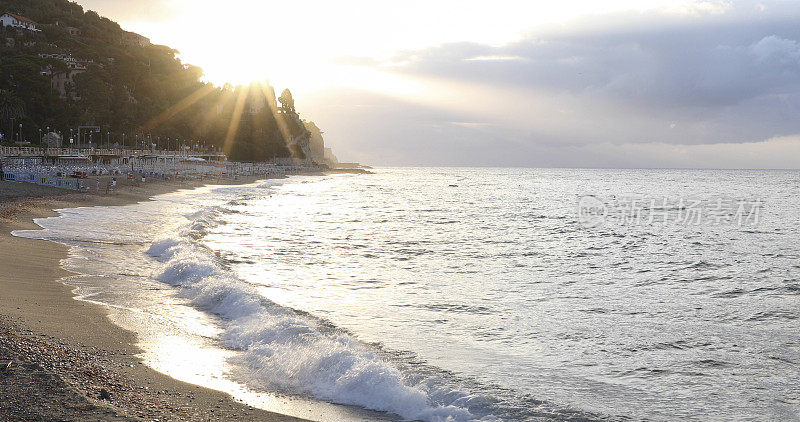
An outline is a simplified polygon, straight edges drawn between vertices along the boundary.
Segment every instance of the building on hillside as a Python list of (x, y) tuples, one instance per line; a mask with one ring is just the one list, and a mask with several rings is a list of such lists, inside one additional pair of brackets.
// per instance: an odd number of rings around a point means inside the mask
[(94, 60), (77, 59), (68, 54), (39, 54), (39, 57), (46, 59), (53, 59), (58, 60), (63, 62), (71, 69), (77, 69), (79, 68), (84, 70), (90, 65), (94, 63)]
[(65, 100), (69, 99), (75, 101), (79, 99), (79, 98), (75, 90), (75, 85), (74, 76), (81, 73), (85, 72), (85, 69), (74, 69), (67, 72), (53, 71), (52, 68), (47, 68), (43, 71), (43, 75), (50, 76), (52, 88), (58, 92), (61, 99)]
[(123, 33), (122, 40), (123, 44), (128, 45), (137, 45), (141, 47), (146, 47), (151, 45), (150, 39), (148, 38), (133, 32), (126, 31)]
[(37, 23), (25, 17), (8, 12), (4, 12), (0, 17), (0, 24), (5, 27), (7, 26), (15, 28), (24, 29), (36, 32), (40, 32), (40, 30), (36, 28)]
[(62, 25), (62, 23), (58, 21), (56, 21), (55, 26), (62, 28), (71, 36), (78, 36), (82, 34), (81, 30), (80, 29), (75, 27)]
[(52, 66), (46, 66), (42, 71), (42, 75), (51, 77), (51, 85), (53, 89), (59, 92), (61, 98), (75, 100), (79, 99), (74, 89), (75, 84), (74, 77), (75, 75), (86, 72), (88, 65), (92, 64), (93, 60), (81, 60), (73, 58), (71, 55), (57, 54), (39, 54), (40, 57), (48, 59), (55, 59), (61, 61), (66, 64), (68, 71), (55, 70)]

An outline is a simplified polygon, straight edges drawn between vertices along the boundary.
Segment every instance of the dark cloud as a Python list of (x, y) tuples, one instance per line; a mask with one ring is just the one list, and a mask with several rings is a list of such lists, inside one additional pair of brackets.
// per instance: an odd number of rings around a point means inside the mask
[[(382, 108), (393, 112), (380, 116), (381, 127), (391, 127), (394, 133), (375, 156), (392, 157), (388, 162), (423, 163), (555, 166), (651, 166), (666, 165), (680, 167), (680, 160), (690, 163), (691, 151), (703, 151), (706, 158), (718, 153), (733, 157), (737, 142), (754, 158), (754, 167), (771, 167), (763, 159), (781, 154), (756, 155), (753, 151), (775, 145), (761, 142), (770, 138), (800, 134), (800, 11), (800, 6), (792, 3), (753, 3), (741, 2), (720, 13), (681, 14), (656, 12), (599, 17), (563, 27), (544, 29), (517, 42), (499, 46), (457, 42), (400, 54), (387, 61), (349, 59), (350, 64), (377, 68), (416, 78), (457, 83), (465, 87), (483, 87), (501, 98), (487, 99), (486, 114), (461, 112), (444, 115), (437, 109), (408, 105), (391, 98), (381, 98)], [(410, 157), (392, 147), (406, 142), (420, 148), (418, 157)], [(370, 124), (363, 124), (359, 136), (381, 144), (384, 138), (369, 135)], [(688, 147), (689, 154), (668, 154), (669, 145)], [(780, 167), (791, 161), (800, 168), (800, 157), (782, 157)], [(772, 151), (797, 150), (798, 143), (788, 143)], [(452, 139), (459, 139), (459, 148), (451, 151)], [(734, 162), (719, 156), (720, 166)], [(719, 148), (701, 149), (719, 143)], [(701, 165), (714, 167), (707, 159)], [(603, 149), (597, 145), (615, 146)]]
[(782, 17), (763, 20), (728, 19), (721, 21), (704, 23), (693, 21), (685, 23), (632, 29), (627, 32), (617, 28), (610, 32), (584, 32), (577, 34), (562, 34), (542, 35), (504, 46), (494, 47), (468, 43), (448, 44), (420, 51), (405, 52), (392, 60), (394, 71), (422, 76), (433, 76), (494, 85), (532, 88), (542, 91), (599, 97), (656, 107), (725, 107), (764, 95), (794, 94), (800, 90), (800, 30), (797, 20)]

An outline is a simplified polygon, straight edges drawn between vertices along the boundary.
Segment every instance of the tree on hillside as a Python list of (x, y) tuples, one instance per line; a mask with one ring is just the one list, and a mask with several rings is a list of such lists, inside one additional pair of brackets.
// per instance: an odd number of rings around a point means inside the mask
[(13, 127), (14, 121), (23, 118), (25, 114), (24, 111), (24, 102), (10, 91), (0, 90), (0, 121), (8, 121), (9, 126), (8, 136), (6, 137), (8, 141), (12, 141)]
[[(114, 141), (133, 140), (130, 144), (144, 145), (144, 138), (163, 145), (183, 143), (214, 148), (223, 147), (227, 140), (231, 159), (242, 161), (260, 161), (278, 157), (303, 156), (290, 152), (290, 145), (307, 135), (295, 107), (292, 93), (287, 88), (281, 97), (281, 113), (275, 113), (277, 104), (274, 89), (268, 86), (235, 87), (229, 84), (219, 87), (202, 81), (202, 69), (182, 62), (177, 51), (169, 47), (125, 42), (126, 34), (118, 24), (69, 0), (0, 0), (0, 12), (11, 11), (38, 22), (41, 32), (19, 30), (9, 27), (0, 29), (0, 88), (21, 100), (23, 116), (16, 116), (11, 133), (20, 127), (23, 138), (38, 139), (39, 130), (52, 129), (65, 135), (82, 125), (100, 126), (104, 135)], [(0, 114), (0, 131), (5, 131), (11, 119)], [(238, 101), (244, 94), (245, 102)]]
[(295, 111), (294, 101), (291, 93), (288, 88), (284, 90), (278, 100), (281, 102), (281, 107), (284, 112), (290, 113), (294, 113)]

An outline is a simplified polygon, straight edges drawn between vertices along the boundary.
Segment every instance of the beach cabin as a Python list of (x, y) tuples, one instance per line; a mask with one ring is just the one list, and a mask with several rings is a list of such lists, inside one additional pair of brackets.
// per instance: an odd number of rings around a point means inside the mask
[(0, 17), (0, 24), (5, 27), (8, 26), (15, 28), (25, 29), (36, 32), (41, 31), (36, 28), (37, 23), (25, 17), (8, 12), (1, 14)]

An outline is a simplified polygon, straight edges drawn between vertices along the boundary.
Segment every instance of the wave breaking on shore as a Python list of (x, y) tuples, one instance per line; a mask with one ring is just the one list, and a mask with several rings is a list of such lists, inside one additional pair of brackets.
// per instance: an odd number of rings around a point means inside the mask
[(235, 376), (248, 385), (295, 394), (305, 394), (338, 404), (352, 405), (396, 414), (405, 419), (430, 421), (493, 420), (491, 416), (481, 417), (470, 412), (470, 405), (476, 405), (481, 399), (467, 393), (451, 389), (431, 378), (420, 380), (404, 374), (368, 345), (362, 343), (343, 331), (309, 315), (277, 305), (259, 294), (257, 287), (238, 278), (225, 268), (225, 263), (197, 241), (205, 230), (218, 223), (215, 215), (225, 211), (219, 207), (210, 207), (205, 210), (187, 215), (187, 226), (178, 237), (163, 238), (152, 243), (146, 254), (163, 264), (152, 277), (177, 288), (178, 295), (188, 300), (195, 307), (223, 318), (223, 331), (220, 339), (225, 346), (243, 352), (232, 364), (236, 365)]

